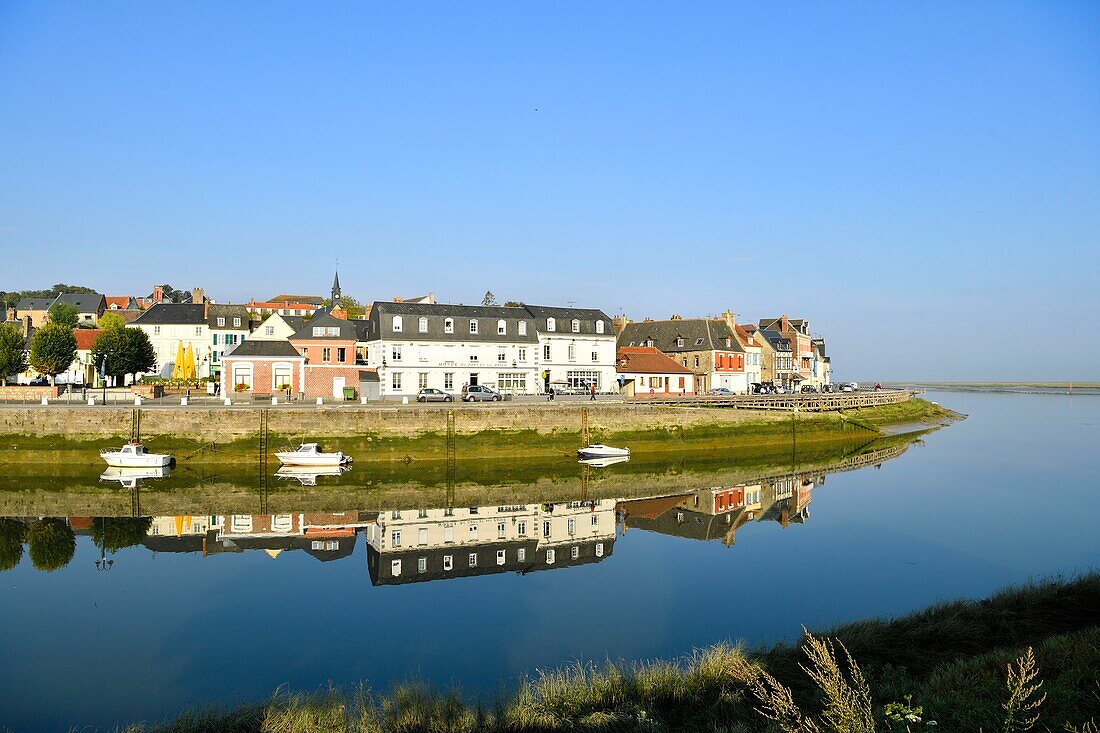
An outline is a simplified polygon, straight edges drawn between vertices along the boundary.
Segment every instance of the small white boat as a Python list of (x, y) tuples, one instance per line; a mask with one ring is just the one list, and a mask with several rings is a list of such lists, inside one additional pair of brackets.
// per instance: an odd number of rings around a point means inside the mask
[(615, 457), (597, 458), (583, 458), (579, 460), (579, 463), (596, 468), (604, 468), (615, 464), (628, 462), (630, 460), (629, 456), (613, 456)]
[(617, 448), (600, 444), (593, 444), (578, 450), (578, 455), (582, 458), (588, 459), (597, 458), (612, 458), (629, 457), (630, 453), (628, 448)]
[(146, 453), (143, 444), (136, 442), (130, 442), (117, 451), (107, 450), (102, 450), (100, 454), (104, 461), (111, 467), (129, 468), (142, 468), (170, 466), (174, 461), (173, 456), (166, 454)]
[(145, 479), (159, 479), (170, 475), (171, 471), (168, 466), (156, 466), (158, 467), (132, 468), (108, 467), (100, 477), (101, 481), (117, 481), (124, 488), (135, 489), (141, 486)]
[(275, 476), (282, 479), (297, 480), (302, 486), (316, 486), (318, 478), (324, 476), (339, 476), (351, 470), (349, 466), (282, 466), (276, 471)]
[(303, 443), (295, 450), (280, 451), (275, 454), (284, 466), (339, 466), (347, 464), (353, 461), (351, 457), (341, 452), (329, 453), (322, 452), (317, 443)]

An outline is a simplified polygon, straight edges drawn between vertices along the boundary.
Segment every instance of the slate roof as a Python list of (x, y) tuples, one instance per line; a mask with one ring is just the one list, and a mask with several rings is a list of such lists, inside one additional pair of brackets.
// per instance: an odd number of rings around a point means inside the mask
[(158, 303), (153, 305), (132, 322), (136, 325), (199, 325), (206, 324), (205, 306), (201, 304), (179, 303)]
[[(653, 341), (652, 346), (665, 353), (704, 351), (719, 349), (736, 352), (744, 351), (725, 319), (697, 319), (632, 322), (626, 325), (618, 338), (618, 347), (626, 347), (647, 345), (647, 341)], [(678, 339), (683, 339), (683, 346), (678, 345)], [(729, 338), (729, 346), (725, 345)]]
[(79, 313), (88, 313), (97, 312), (105, 307), (105, 300), (103, 295), (96, 293), (92, 294), (82, 293), (60, 293), (54, 303), (66, 303), (74, 306)]
[[(557, 321), (554, 333), (571, 333), (571, 320), (579, 320), (579, 334), (614, 337), (614, 330), (611, 319), (601, 310), (595, 309), (525, 305), (524, 307), (535, 320), (536, 328), (543, 333), (547, 333), (546, 324), (547, 318), (553, 318)], [(596, 321), (604, 321), (603, 333), (596, 333)]]
[(307, 304), (315, 306), (319, 306), (323, 304), (324, 299), (320, 296), (299, 295), (287, 294), (281, 294), (271, 298), (269, 302), (296, 303)]
[(297, 349), (287, 341), (279, 340), (247, 339), (223, 354), (223, 358), (269, 358), (292, 359), (304, 359)]
[(778, 352), (788, 352), (792, 351), (791, 343), (789, 339), (783, 337), (778, 331), (770, 329), (760, 329), (759, 332), (774, 350)]
[[(250, 316), (247, 309), (244, 305), (225, 305), (209, 304), (208, 309), (207, 320), (210, 329), (250, 330)], [(233, 326), (233, 318), (241, 318), (241, 326)], [(225, 324), (221, 326), (216, 325), (218, 317), (225, 318)]]
[[(338, 318), (326, 313), (326, 314), (317, 315), (305, 322), (289, 339), (293, 341), (306, 340), (340, 340), (357, 341), (357, 335), (355, 322)], [(324, 335), (314, 336), (313, 328), (326, 328), (326, 334), (330, 328), (338, 328), (338, 333), (333, 335)]]
[(653, 347), (624, 347), (617, 350), (617, 370), (622, 373), (669, 374), (691, 374), (692, 371)]
[[(373, 304), (363, 340), (398, 339), (429, 341), (506, 343), (524, 342), (537, 343), (537, 332), (534, 320), (524, 307), (476, 306), (377, 301)], [(401, 316), (403, 320), (401, 332), (393, 332), (393, 316)], [(504, 336), (497, 333), (497, 320), (505, 319), (507, 332)], [(454, 319), (454, 333), (446, 333), (444, 321), (448, 318)], [(427, 318), (427, 331), (422, 334), (419, 329), (419, 320), (422, 316)], [(470, 319), (478, 320), (478, 333), (471, 334), (469, 328)], [(526, 323), (526, 335), (520, 335), (518, 325), (521, 321)]]
[(56, 300), (52, 298), (24, 298), (17, 303), (16, 308), (17, 312), (30, 311), (46, 311)]

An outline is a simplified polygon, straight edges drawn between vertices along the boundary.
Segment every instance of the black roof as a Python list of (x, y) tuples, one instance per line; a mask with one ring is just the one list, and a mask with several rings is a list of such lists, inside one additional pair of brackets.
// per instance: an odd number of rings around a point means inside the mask
[(55, 302), (55, 298), (23, 298), (16, 304), (16, 310), (20, 312), (30, 310), (38, 311), (39, 310), (46, 311)]
[[(736, 352), (743, 351), (739, 341), (727, 322), (723, 319), (696, 318), (692, 319), (673, 319), (661, 321), (651, 321), (633, 322), (626, 325), (618, 337), (617, 347), (643, 346), (650, 345), (665, 353), (704, 351), (719, 349)], [(725, 345), (728, 338), (729, 346)]]
[(243, 358), (247, 357), (260, 358), (281, 358), (304, 359), (297, 349), (287, 341), (281, 340), (247, 339), (223, 354), (223, 358)]
[[(310, 319), (289, 338), (293, 340), (310, 340), (315, 339), (334, 340), (344, 340), (357, 341), (356, 323), (327, 314), (320, 314)], [(325, 331), (318, 336), (313, 333), (315, 328), (321, 328)], [(331, 328), (336, 328), (338, 333), (331, 335), (326, 335)]]
[(84, 313), (97, 312), (106, 306), (105, 299), (102, 294), (94, 293), (61, 293), (56, 297), (55, 303), (64, 303), (72, 305), (76, 308), (78, 312)]
[[(571, 333), (571, 322), (576, 319), (579, 323), (579, 333), (589, 335), (614, 336), (614, 331), (611, 319), (602, 310), (594, 309), (529, 305), (524, 307), (535, 320), (537, 329), (541, 332), (547, 332), (547, 319), (551, 318), (555, 319), (555, 333)], [(603, 333), (596, 333), (596, 321), (603, 321)]]
[[(463, 305), (376, 301), (372, 307), (364, 340), (391, 339), (411, 339), (424, 341), (477, 342), (497, 343), (537, 342), (537, 333), (534, 320), (524, 307), (492, 306), (467, 306)], [(398, 332), (393, 330), (393, 316), (402, 316), (402, 329)], [(422, 316), (427, 319), (427, 329), (424, 333), (419, 330), (419, 320)], [(453, 333), (446, 333), (445, 324), (447, 318), (453, 319)], [(506, 334), (498, 335), (498, 323), (501, 319), (505, 322)], [(470, 320), (478, 321), (478, 330), (476, 334), (470, 332)], [(526, 324), (526, 334), (520, 335), (518, 326), (521, 322)]]
[(761, 329), (759, 331), (775, 351), (792, 351), (790, 339), (784, 338), (778, 331), (771, 329)]
[[(246, 331), (250, 329), (250, 315), (247, 309), (244, 305), (226, 305), (210, 304), (208, 307), (207, 321), (210, 328), (223, 329), (241, 329)], [(217, 326), (217, 317), (225, 318), (225, 325), (221, 326)], [(239, 318), (241, 326), (233, 326), (233, 318)]]
[(161, 325), (168, 324), (201, 325), (207, 323), (206, 308), (203, 304), (194, 304), (158, 303), (153, 305), (140, 316), (132, 322), (136, 325)]

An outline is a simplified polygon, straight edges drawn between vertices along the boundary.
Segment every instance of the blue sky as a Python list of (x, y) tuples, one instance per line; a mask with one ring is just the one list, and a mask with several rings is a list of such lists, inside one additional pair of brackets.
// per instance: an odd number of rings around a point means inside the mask
[[(111, 294), (146, 293), (154, 282), (203, 287), (220, 302), (327, 289), (338, 257), (345, 291), (365, 301), (433, 291), (446, 302), (478, 302), (485, 291), (528, 302), (589, 305), (639, 318), (716, 313), (728, 307), (748, 320), (783, 313), (806, 317), (825, 335), (841, 378), (1100, 378), (1100, 3), (477, 3), (415, 4), (5, 3), (0, 10), (0, 288), (8, 290), (79, 281)], [(1068, 333), (1068, 349), (1051, 349), (1053, 335)]]

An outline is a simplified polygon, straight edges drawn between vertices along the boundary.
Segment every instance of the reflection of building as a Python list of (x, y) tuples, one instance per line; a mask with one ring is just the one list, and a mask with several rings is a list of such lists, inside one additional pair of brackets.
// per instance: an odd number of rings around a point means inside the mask
[(350, 510), (346, 512), (327, 512), (247, 515), (177, 516), (154, 517), (144, 544), (156, 552), (201, 552), (204, 556), (225, 553), (238, 553), (250, 550), (262, 550), (274, 558), (284, 551), (302, 550), (323, 561), (338, 559), (353, 554), (358, 528), (373, 524), (375, 514)]
[(524, 572), (596, 562), (611, 554), (615, 530), (615, 500), (595, 500), (553, 504), (408, 510), (380, 512), (376, 525), (364, 529), (368, 545), (368, 566), (373, 585), (388, 585), (513, 571)]
[[(795, 475), (767, 479), (751, 484), (708, 488), (660, 500), (650, 499), (619, 502), (618, 508), (625, 529), (638, 529), (703, 541), (719, 539), (727, 546), (733, 546), (737, 529), (751, 521), (775, 521), (786, 527), (791, 522), (803, 523), (808, 517), (808, 507), (816, 478), (809, 475)], [(816, 482), (824, 481), (821, 475)]]

